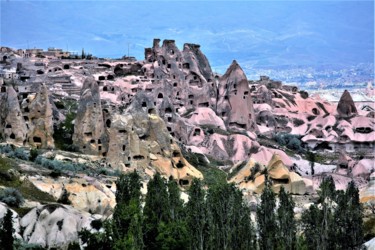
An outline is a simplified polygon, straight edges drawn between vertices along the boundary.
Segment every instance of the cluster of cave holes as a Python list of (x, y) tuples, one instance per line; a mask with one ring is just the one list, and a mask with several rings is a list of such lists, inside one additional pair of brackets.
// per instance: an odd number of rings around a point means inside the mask
[(114, 87), (112, 87), (104, 86), (103, 89), (103, 91), (114, 91), (115, 90)]
[(62, 71), (62, 69), (60, 68), (52, 68), (54, 69), (49, 69), (48, 72), (53, 72)]
[(372, 128), (368, 127), (359, 127), (354, 130), (358, 133), (362, 133), (367, 134), (372, 132), (373, 130)]
[[(108, 75), (107, 78), (107, 80), (114, 80), (114, 76), (112, 75)], [(106, 77), (104, 76), (99, 76), (98, 79), (100, 81), (106, 80)]]

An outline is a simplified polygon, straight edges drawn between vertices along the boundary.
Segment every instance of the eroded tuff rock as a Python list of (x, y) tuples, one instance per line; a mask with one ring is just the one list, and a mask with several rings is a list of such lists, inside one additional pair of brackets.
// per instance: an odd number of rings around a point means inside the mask
[(26, 100), (23, 100), (21, 104), (24, 114), (24, 119), (26, 120), (26, 124), (29, 130), (28, 133), (28, 140), (29, 144), (35, 147), (46, 148), (54, 148), (53, 131), (53, 122), (52, 117), (53, 117), (51, 105), (50, 103), (48, 90), (46, 86), (42, 84), (39, 91), (35, 94), (29, 94)]
[(78, 109), (76, 118), (74, 122), (75, 126), (74, 128), (73, 141), (74, 143), (79, 149), (81, 151), (88, 154), (101, 155), (107, 151), (107, 136), (105, 132), (101, 102), (98, 84), (93, 77), (88, 77), (84, 82), (81, 91), (81, 96)]
[(202, 174), (187, 162), (182, 155), (179, 147), (171, 136), (164, 122), (156, 113), (154, 105), (145, 94), (139, 93), (133, 100), (132, 104), (121, 114), (115, 114), (106, 121), (109, 137), (109, 145), (107, 161), (115, 168), (126, 171), (132, 168), (142, 169), (146, 170), (148, 166), (152, 166), (159, 172), (167, 177), (171, 176), (183, 185), (189, 185), (193, 178), (202, 178)]
[(360, 199), (362, 203), (375, 204), (375, 172), (370, 175), (370, 180), (366, 187), (360, 192)]
[(68, 246), (71, 242), (78, 241), (78, 232), (85, 228), (90, 230), (92, 221), (99, 218), (94, 217), (88, 213), (83, 212), (66, 205), (54, 204), (47, 205), (40, 205), (34, 208), (20, 220), (20, 225), (24, 228), (23, 235), (23, 239), (30, 244), (36, 244), (45, 247), (55, 247), (59, 248)]
[(278, 155), (274, 154), (272, 158), (268, 163), (267, 166), (261, 164), (257, 162), (251, 158), (243, 165), (241, 164), (233, 167), (233, 171), (238, 171), (231, 179), (230, 181), (235, 183), (242, 189), (253, 192), (261, 193), (264, 188), (265, 184), (265, 179), (264, 170), (267, 169), (268, 173), (268, 177), (274, 191), (278, 193), (282, 185), (289, 193), (295, 194), (305, 194), (308, 192), (312, 192), (312, 183), (309, 179), (303, 178), (294, 172), (289, 170)]
[(22, 145), (25, 143), (28, 131), (26, 125), (24, 118), (21, 111), (17, 96), (17, 94), (12, 86), (2, 86), (4, 92), (0, 94), (1, 98), (0, 103), (0, 125), (1, 133), (6, 141), (12, 142), (16, 145)]
[(143, 67), (146, 76), (152, 79), (152, 85), (148, 84), (146, 87), (146, 92), (153, 96), (160, 111), (168, 105), (161, 105), (166, 102), (172, 107), (171, 111), (182, 114), (185, 111), (197, 107), (212, 107), (215, 99), (215, 90), (214, 77), (208, 60), (200, 50), (200, 46), (195, 44), (185, 44), (182, 52), (176, 46), (174, 40), (164, 40), (162, 46), (159, 45), (160, 40), (155, 38), (153, 47), (145, 50), (145, 63)]
[(68, 178), (62, 177), (54, 179), (47, 177), (39, 177), (41, 176), (33, 177), (31, 176), (27, 179), (34, 184), (38, 189), (51, 195), (57, 200), (65, 199), (69, 201), (74, 208), (82, 211), (109, 216), (113, 211), (116, 204), (114, 190), (111, 188), (115, 186), (114, 182), (105, 184), (93, 178)]
[(337, 112), (339, 116), (340, 117), (345, 118), (352, 117), (358, 114), (356, 107), (352, 98), (349, 92), (350, 91), (345, 90), (341, 97), (337, 106)]
[[(200, 49), (199, 45), (186, 43), (180, 51), (173, 40), (165, 40), (155, 39), (152, 48), (145, 49), (145, 60), (139, 61), (128, 58), (121, 60), (76, 60), (65, 62), (56, 60), (32, 58), (25, 59), (19, 67), (21, 72), (29, 74), (28, 81), (16, 81), (15, 88), (21, 107), (21, 116), (30, 111), (28, 105), (41, 91), (39, 82), (45, 82), (50, 90), (50, 100), (58, 102), (60, 98), (69, 96), (69, 101), (80, 98), (75, 94), (81, 94), (80, 106), (75, 121), (75, 129), (74, 142), (81, 152), (98, 157), (103, 165), (124, 171), (139, 169), (151, 176), (156, 170), (182, 181), (188, 174), (178, 167), (185, 164), (183, 157), (173, 157), (173, 153), (178, 156), (178, 145), (182, 145), (192, 153), (202, 153), (218, 161), (222, 167), (252, 158), (266, 166), (279, 146), (262, 140), (279, 133), (286, 133), (296, 135), (311, 149), (333, 153), (343, 150), (350, 155), (362, 150), (366, 156), (372, 154), (375, 140), (374, 119), (370, 112), (360, 110), (360, 114), (342, 119), (336, 106), (316, 96), (311, 96), (294, 86), (286, 85), (262, 75), (258, 81), (248, 81), (240, 66), (234, 61), (223, 76), (212, 72), (209, 62)], [(63, 120), (64, 111), (53, 109), (53, 117), (55, 125)], [(25, 145), (35, 145), (33, 138), (38, 139), (38, 135), (33, 136), (27, 128)], [(277, 152), (289, 168), (295, 161), (280, 151)], [(363, 166), (359, 165), (349, 174), (363, 176), (364, 171)], [(7, 141), (12, 142), (9, 138), (13, 131), (8, 128), (1, 130), (5, 123), (0, 125), (0, 131), (8, 130)], [(27, 115), (25, 121), (28, 127), (32, 122)], [(23, 136), (14, 134), (19, 143)], [(22, 121), (17, 121), (15, 126), (22, 127)], [(355, 108), (350, 103), (349, 114)], [(0, 89), (6, 95), (7, 87)], [(17, 60), (13, 57), (6, 61)]]
[(250, 90), (247, 78), (243, 71), (236, 61), (233, 61), (231, 65), (223, 76), (219, 80), (218, 87), (217, 108), (217, 114), (221, 115), (227, 127), (233, 129), (239, 128), (251, 131), (256, 131), (255, 116), (253, 106), (253, 102), (250, 94)]

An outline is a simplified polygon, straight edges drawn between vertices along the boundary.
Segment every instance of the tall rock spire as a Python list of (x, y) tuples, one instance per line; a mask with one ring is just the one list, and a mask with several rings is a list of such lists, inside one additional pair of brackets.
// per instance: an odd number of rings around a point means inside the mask
[(358, 114), (356, 107), (352, 98), (349, 92), (350, 91), (345, 90), (342, 95), (337, 106), (337, 112), (339, 116), (339, 117), (346, 118), (351, 117)]
[(255, 117), (252, 99), (250, 94), (250, 90), (246, 76), (239, 64), (234, 60), (224, 75), (219, 80), (217, 95), (217, 114), (222, 117), (227, 127), (234, 129), (257, 130), (255, 122)]
[(107, 136), (105, 132), (101, 103), (98, 84), (96, 82), (93, 77), (88, 77), (84, 82), (81, 92), (81, 96), (78, 109), (77, 114), (75, 121), (73, 140), (74, 144), (78, 146), (80, 151), (91, 154), (102, 154), (106, 152), (107, 148)]

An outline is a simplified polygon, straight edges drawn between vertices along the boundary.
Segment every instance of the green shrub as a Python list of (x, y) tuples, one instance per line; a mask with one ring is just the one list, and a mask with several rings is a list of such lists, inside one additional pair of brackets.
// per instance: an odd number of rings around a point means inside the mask
[(13, 150), (11, 146), (10, 145), (6, 145), (4, 146), (0, 146), (0, 153), (8, 155), (7, 154), (14, 152), (13, 151)]
[(39, 154), (39, 153), (38, 149), (34, 148), (33, 147), (30, 151), (30, 153), (29, 160), (31, 161), (35, 161)]
[(298, 138), (294, 137), (290, 139), (287, 145), (288, 148), (294, 150), (300, 150), (301, 148), (301, 142)]
[(0, 201), (3, 202), (12, 207), (18, 207), (24, 203), (24, 199), (22, 195), (17, 189), (13, 188), (7, 188), (5, 189), (0, 191)]
[(299, 136), (291, 134), (283, 133), (279, 133), (275, 135), (274, 135), (273, 139), (279, 144), (282, 146), (286, 146), (288, 148), (292, 150), (301, 151), (303, 150), (302, 145), (302, 143), (299, 137)]
[(39, 245), (35, 244), (30, 244), (25, 242), (25, 241), (18, 239), (16, 239), (14, 243), (14, 249), (21, 250), (43, 250), (47, 249)]
[(14, 156), (13, 158), (19, 159), (27, 161), (29, 160), (29, 155), (24, 149), (20, 148), (16, 148), (14, 152)]
[(279, 144), (283, 146), (285, 146), (287, 143), (285, 139), (284, 140), (284, 135), (280, 133), (278, 135), (277, 133), (274, 137), (274, 140)]
[(255, 163), (254, 167), (252, 169), (251, 167), (250, 174), (246, 179), (246, 181), (254, 181), (255, 179), (255, 175), (260, 171), (261, 167), (259, 163)]
[(69, 171), (73, 172), (82, 171), (86, 171), (87, 168), (84, 164), (67, 162), (47, 159), (40, 155), (36, 157), (35, 162), (35, 163), (40, 165), (51, 170), (53, 170), (51, 174), (50, 173), (51, 177), (55, 178), (59, 176), (63, 173)]

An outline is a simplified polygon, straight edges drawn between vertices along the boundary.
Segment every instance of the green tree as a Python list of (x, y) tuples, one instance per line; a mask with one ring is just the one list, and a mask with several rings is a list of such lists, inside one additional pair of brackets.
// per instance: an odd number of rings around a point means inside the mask
[(361, 203), (359, 201), (359, 197), (358, 190), (353, 181), (349, 183), (349, 184), (345, 193), (343, 192), (339, 193), (337, 200), (337, 207), (334, 213), (334, 226), (331, 235), (335, 242), (335, 249), (356, 249), (360, 247), (363, 243), (363, 212)]
[(81, 59), (85, 59), (86, 57), (86, 55), (83, 48), (82, 47), (81, 58)]
[(178, 220), (174, 221), (171, 221), (167, 223), (161, 222), (158, 227), (158, 234), (156, 238), (157, 246), (158, 244), (158, 249), (173, 250), (180, 250), (189, 249), (189, 237), (186, 225), (183, 220)]
[(314, 169), (316, 158), (316, 154), (312, 152), (309, 149), (306, 154), (308, 162), (309, 161), (310, 161), (311, 173), (312, 177), (313, 176), (315, 172)]
[(319, 196), (318, 203), (322, 203), (328, 199), (332, 201), (335, 201), (336, 199), (336, 193), (337, 195), (335, 184), (333, 179), (332, 176), (326, 176), (328, 177), (324, 177), (319, 187), (319, 189), (317, 192)]
[(233, 235), (234, 237), (233, 242), (235, 243), (233, 249), (256, 249), (256, 239), (255, 230), (250, 215), (250, 208), (247, 206), (243, 204), (241, 208), (237, 209), (238, 217), (239, 215), (238, 222), (238, 223), (236, 227), (236, 230)]
[(207, 215), (208, 235), (207, 239), (208, 249), (246, 249), (251, 247), (253, 240), (252, 233), (253, 231), (251, 221), (249, 216), (250, 212), (244, 203), (241, 191), (236, 188), (233, 184), (223, 183), (210, 187), (207, 196)]
[(172, 179), (170, 179), (167, 186), (168, 188), (168, 195), (170, 214), (171, 220), (181, 220), (185, 218), (184, 209), (184, 204), (181, 198), (181, 193), (179, 188), (176, 182)]
[(126, 249), (142, 249), (143, 247), (142, 227), (141, 227), (143, 219), (141, 209), (141, 184), (140, 177), (136, 171), (119, 177), (116, 183), (117, 188), (116, 195), (116, 206), (113, 215), (112, 223), (113, 227), (114, 249), (120, 249), (126, 246)]
[(320, 233), (321, 233), (320, 228), (322, 219), (321, 218), (322, 214), (320, 210), (318, 208), (316, 204), (314, 204), (310, 206), (308, 210), (304, 211), (302, 215), (302, 223), (304, 231), (304, 236), (305, 242), (307, 246), (307, 249), (319, 249), (321, 238)]
[(104, 232), (92, 233), (87, 230), (83, 230), (79, 235), (83, 243), (87, 245), (86, 249), (96, 249), (100, 250), (115, 249), (130, 249), (134, 250), (143, 249), (143, 239), (142, 224), (143, 220), (141, 208), (141, 190), (140, 192), (141, 184), (140, 177), (136, 171), (125, 175), (121, 175), (116, 182), (117, 189), (116, 194), (116, 206), (113, 215), (113, 219), (104, 223)]
[(158, 226), (162, 223), (168, 223), (170, 220), (169, 200), (166, 182), (160, 175), (159, 173), (156, 173), (153, 179), (150, 180), (148, 184), (148, 191), (145, 200), (145, 205), (143, 210), (144, 220), (144, 241), (146, 249), (159, 249), (157, 242), (157, 237), (159, 233)]
[(14, 240), (13, 233), (14, 232), (13, 225), (12, 216), (13, 214), (11, 210), (9, 209), (7, 209), (7, 211), (1, 222), (0, 227), (0, 246), (4, 249), (13, 249), (13, 244)]
[(284, 187), (282, 186), (279, 193), (279, 206), (277, 210), (278, 227), (279, 227), (278, 233), (279, 249), (296, 249), (296, 222), (294, 216), (294, 210), (295, 204), (290, 194), (285, 192)]
[(270, 186), (268, 179), (266, 174), (266, 184), (264, 189), (261, 195), (261, 201), (260, 205), (258, 205), (256, 213), (257, 215), (258, 230), (259, 236), (259, 245), (260, 249), (268, 250), (277, 249), (277, 235), (279, 230), (276, 219), (275, 208), (276, 208), (275, 195)]
[(186, 220), (184, 208), (184, 204), (180, 197), (181, 193), (176, 181), (175, 182), (171, 177), (167, 185), (168, 191), (168, 205), (170, 221), (166, 222), (161, 222), (158, 226), (158, 235), (156, 239), (158, 245), (160, 249), (188, 249), (189, 237), (186, 224)]
[(104, 230), (103, 232), (91, 233), (89, 230), (85, 229), (78, 233), (79, 237), (84, 245), (86, 245), (85, 249), (107, 250), (109, 250), (113, 249), (113, 243), (112, 239), (113, 235), (112, 229), (112, 225), (110, 221), (106, 221), (104, 224)]
[(330, 175), (322, 180), (318, 192), (319, 197), (318, 204), (311, 205), (309, 210), (305, 211), (302, 216), (302, 220), (303, 226), (305, 230), (304, 234), (306, 239), (307, 244), (309, 248), (313, 248), (325, 250), (326, 249), (330, 249), (330, 246), (335, 246), (335, 237), (331, 236), (336, 234), (332, 231), (336, 230), (333, 214), (335, 207), (335, 202), (337, 197), (337, 193), (335, 189), (335, 184), (333, 179)]
[(205, 191), (202, 186), (202, 181), (198, 179), (193, 179), (192, 183), (189, 190), (189, 200), (187, 203), (186, 208), (187, 226), (190, 237), (189, 236), (190, 242), (189, 244), (191, 249), (196, 250), (203, 250), (207, 235), (206, 233), (207, 229), (207, 213), (205, 199)]

